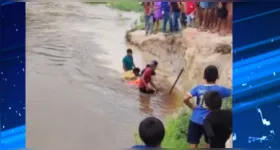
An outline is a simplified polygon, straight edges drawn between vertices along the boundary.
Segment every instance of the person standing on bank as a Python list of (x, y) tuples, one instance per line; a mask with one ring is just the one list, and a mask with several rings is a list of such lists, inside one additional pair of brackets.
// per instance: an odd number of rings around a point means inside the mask
[(159, 32), (159, 29), (160, 21), (162, 18), (161, 6), (161, 2), (154, 2), (153, 8), (154, 8), (153, 12), (155, 13), (153, 13), (154, 17), (154, 30), (155, 32)]
[(163, 32), (167, 32), (167, 23), (169, 23), (169, 31), (172, 32), (172, 23), (171, 10), (169, 2), (161, 2), (161, 11), (163, 15), (163, 25), (162, 23), (163, 27), (162, 28)]
[(181, 11), (180, 8), (180, 3), (178, 2), (170, 2), (172, 15), (173, 24), (172, 22), (173, 27), (172, 28), (173, 32), (178, 32), (179, 30), (179, 20)]
[(181, 11), (180, 16), (180, 20), (181, 26), (182, 28), (186, 28), (186, 7), (185, 3), (187, 2), (179, 2), (180, 4), (180, 9)]
[(219, 32), (219, 35), (224, 36), (226, 35), (226, 23), (227, 19), (226, 21), (228, 15), (228, 11), (226, 5), (227, 7), (227, 2), (218, 2), (217, 17), (217, 23), (216, 27), (212, 32), (214, 33)]
[(146, 35), (148, 35), (152, 34), (153, 30), (153, 3), (151, 2), (144, 2), (144, 8), (145, 24), (145, 31)]
[(153, 73), (156, 69), (158, 65), (158, 62), (155, 60), (153, 60), (151, 64), (150, 63), (149, 67), (145, 68), (145, 70), (142, 75), (140, 81), (139, 87), (139, 91), (146, 94), (152, 94), (156, 92), (157, 90), (157, 88), (154, 83), (152, 79), (152, 75)]
[[(223, 86), (216, 84), (217, 79), (218, 81), (219, 75), (218, 70), (216, 66), (210, 65), (204, 69), (204, 79), (206, 82), (206, 84), (199, 84), (197, 85), (187, 93), (184, 99), (184, 103), (192, 110), (192, 114), (189, 123), (188, 129), (187, 140), (190, 145), (190, 148), (197, 148), (201, 140), (200, 140), (203, 134), (206, 141), (204, 142), (209, 143), (209, 139), (205, 131), (203, 123), (204, 119), (209, 113), (210, 112), (203, 101), (203, 97), (206, 92), (211, 91), (215, 91), (219, 93), (222, 99), (223, 98), (230, 97), (232, 92), (232, 90)], [(197, 98), (196, 99), (196, 105), (192, 104), (190, 100), (193, 97)], [(206, 147), (208, 148), (209, 146), (207, 143)]]

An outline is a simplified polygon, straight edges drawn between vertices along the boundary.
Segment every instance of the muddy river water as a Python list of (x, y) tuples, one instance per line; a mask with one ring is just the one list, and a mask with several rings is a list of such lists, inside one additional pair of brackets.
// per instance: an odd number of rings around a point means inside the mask
[[(125, 54), (127, 47), (124, 36), (126, 31), (130, 28), (132, 23), (139, 17), (139, 14), (133, 13), (124, 13), (113, 10), (103, 5), (92, 5), (76, 2), (70, 3), (66, 2), (60, 3), (41, 3), (31, 2), (26, 4), (27, 10), (27, 50), (27, 100), (27, 147), (43, 150), (60, 149), (58, 150), (97, 149), (113, 149), (130, 147), (134, 142), (133, 136), (136, 131), (140, 120), (149, 115), (153, 115), (162, 118), (162, 119), (171, 114), (178, 108), (178, 102), (174, 101), (175, 95), (168, 96), (164, 93), (153, 96), (151, 98), (140, 96), (138, 90), (125, 84), (120, 77), (122, 72), (121, 59)], [(135, 51), (134, 57), (137, 65), (142, 67), (146, 64), (140, 52)]]

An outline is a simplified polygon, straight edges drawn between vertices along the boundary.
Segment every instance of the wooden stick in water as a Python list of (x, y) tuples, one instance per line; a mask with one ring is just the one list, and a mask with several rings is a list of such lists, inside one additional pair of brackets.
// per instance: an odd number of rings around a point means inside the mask
[(174, 83), (172, 87), (169, 92), (170, 95), (171, 93), (179, 79), (182, 74), (184, 70), (184, 68), (182, 68), (178, 76), (177, 77), (177, 78)]

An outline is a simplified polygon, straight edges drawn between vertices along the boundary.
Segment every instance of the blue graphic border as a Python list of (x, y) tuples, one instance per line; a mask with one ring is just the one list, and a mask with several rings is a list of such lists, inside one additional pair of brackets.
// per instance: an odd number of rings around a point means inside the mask
[(15, 2), (6, 2), (2, 1), (0, 4), (0, 92), (1, 106), (0, 104), (1, 116), (0, 125), (1, 133), (0, 148), (25, 148), (25, 33), (26, 35), (25, 26), (25, 3)]
[(234, 115), (233, 122), (234, 140), (233, 144), (234, 148), (280, 148), (279, 142), (280, 122), (278, 114), (280, 114), (280, 92), (279, 94), (280, 84), (280, 32), (279, 28), (280, 24), (279, 15), (280, 17), (280, 3), (234, 3), (233, 32), (233, 111)]

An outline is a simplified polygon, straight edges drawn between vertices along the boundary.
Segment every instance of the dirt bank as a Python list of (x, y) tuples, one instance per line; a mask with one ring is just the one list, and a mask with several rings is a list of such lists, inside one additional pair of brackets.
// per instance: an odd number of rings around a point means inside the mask
[(198, 32), (197, 29), (192, 28), (188, 28), (177, 34), (167, 34), (159, 33), (149, 36), (145, 36), (145, 32), (140, 30), (128, 32), (126, 37), (128, 42), (133, 45), (137, 46), (142, 51), (147, 52), (153, 55), (158, 59), (159, 63), (159, 70), (160, 70), (166, 73), (170, 82), (174, 82), (175, 79), (181, 68), (184, 68), (185, 70), (181, 78), (178, 83), (178, 88), (183, 91), (187, 90), (196, 84), (203, 82), (203, 70), (206, 66), (211, 64), (215, 65), (219, 68), (220, 74), (220, 78), (218, 83), (226, 86), (231, 87), (232, 69), (232, 53), (231, 55), (232, 47), (232, 36), (221, 37), (215, 34), (204, 32)]

